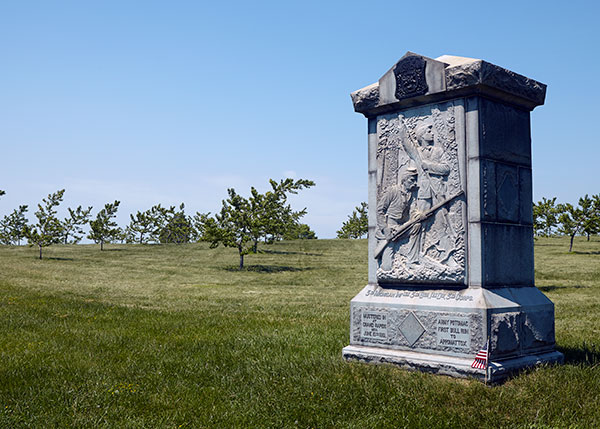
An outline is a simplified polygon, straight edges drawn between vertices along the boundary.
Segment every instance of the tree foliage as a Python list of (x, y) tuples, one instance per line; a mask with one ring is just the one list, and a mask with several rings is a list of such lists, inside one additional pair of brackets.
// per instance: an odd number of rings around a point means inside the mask
[(558, 224), (559, 209), (556, 205), (556, 196), (551, 199), (547, 199), (544, 197), (541, 201), (533, 204), (533, 212), (534, 232), (536, 235), (548, 237), (553, 234)]
[(62, 201), (65, 190), (63, 189), (51, 194), (49, 194), (47, 198), (43, 199), (41, 204), (38, 204), (38, 210), (34, 214), (37, 219), (37, 223), (32, 225), (25, 225), (25, 235), (30, 245), (37, 245), (39, 250), (39, 259), (42, 259), (42, 249), (47, 246), (61, 242), (62, 236), (62, 223), (56, 216), (57, 212), (55, 209)]
[(185, 206), (182, 202), (178, 212), (173, 205), (169, 209), (165, 210), (162, 224), (160, 225), (159, 238), (160, 243), (172, 243), (177, 244), (188, 243), (194, 235), (193, 229), (194, 229), (192, 220), (185, 213)]
[(579, 203), (582, 213), (582, 226), (581, 230), (584, 235), (586, 235), (588, 242), (591, 234), (592, 235), (600, 233), (600, 194), (590, 197), (586, 194), (585, 196), (579, 199)]
[(122, 236), (122, 231), (114, 221), (120, 202), (115, 200), (114, 203), (107, 203), (103, 209), (98, 212), (95, 220), (90, 221), (90, 233), (88, 234), (88, 238), (101, 245), (101, 250), (103, 250), (104, 244), (120, 239)]
[(154, 219), (151, 214), (151, 209), (143, 212), (138, 211), (135, 216), (130, 213), (130, 222), (125, 231), (126, 241), (129, 243), (147, 244), (152, 238), (151, 234), (156, 228)]
[(337, 238), (358, 239), (368, 234), (368, 204), (365, 202), (361, 202), (349, 216), (347, 221), (343, 223), (341, 229), (337, 231)]
[(250, 198), (245, 198), (240, 195), (232, 188), (228, 189), (229, 198), (222, 201), (222, 209), (212, 218), (209, 213), (197, 213), (193, 221), (200, 239), (210, 241), (212, 249), (222, 243), (226, 247), (237, 248), (240, 258), (239, 268), (243, 268), (244, 256), (252, 251), (256, 252), (258, 243), (261, 238), (268, 242), (281, 239), (288, 233), (294, 236), (294, 231), (299, 235), (311, 236), (310, 232), (299, 226), (299, 219), (306, 214), (306, 209), (299, 211), (293, 211), (288, 201), (288, 194), (297, 194), (299, 190), (315, 186), (313, 181), (303, 179), (295, 180), (288, 178), (277, 182), (270, 179), (271, 190), (262, 195), (252, 186)]
[(297, 223), (286, 230), (283, 236), (284, 240), (311, 239), (316, 239), (317, 237), (315, 232), (310, 229), (309, 225), (301, 223)]
[(7, 244), (20, 245), (22, 240), (25, 236), (26, 228), (28, 221), (24, 214), (28, 211), (28, 205), (22, 205), (17, 209), (16, 209), (9, 215), (4, 216), (0, 223), (0, 244)]
[(233, 188), (228, 189), (229, 198), (222, 201), (222, 207), (220, 213), (215, 214), (214, 218), (207, 218), (203, 226), (206, 240), (211, 242), (210, 247), (215, 249), (220, 243), (227, 247), (232, 247), (237, 249), (239, 254), (239, 269), (243, 269), (244, 257), (253, 247), (253, 236), (251, 231), (252, 227), (250, 204), (248, 200), (237, 194)]
[[(83, 227), (85, 224), (89, 223), (92, 208), (91, 206), (84, 210), (80, 204), (74, 211), (72, 208), (68, 208), (69, 216), (62, 221), (62, 228), (64, 244), (72, 243), (73, 244), (77, 244), (82, 239), (84, 234)], [(68, 240), (70, 236), (72, 240)]]

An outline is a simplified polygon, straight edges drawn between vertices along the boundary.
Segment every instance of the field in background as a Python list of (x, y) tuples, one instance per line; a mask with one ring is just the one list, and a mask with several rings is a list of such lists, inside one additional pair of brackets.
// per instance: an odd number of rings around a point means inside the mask
[(271, 427), (330, 428), (418, 427), (600, 427), (600, 240), (595, 236), (590, 243), (578, 238), (570, 255), (566, 238), (539, 239), (536, 243), (536, 285), (556, 303), (556, 340), (567, 361), (565, 366), (542, 368), (522, 374), (493, 389), (478, 382), (343, 362), (340, 351), (349, 341), (349, 301), (366, 283), (366, 240), (311, 240), (279, 243), (260, 247), (261, 254), (246, 256), (247, 269), (239, 273), (237, 251), (229, 249), (210, 250), (206, 244), (175, 246), (108, 245), (103, 253), (94, 245), (49, 247), (40, 262), (33, 247), (0, 247), (0, 427), (99, 427), (224, 428)]

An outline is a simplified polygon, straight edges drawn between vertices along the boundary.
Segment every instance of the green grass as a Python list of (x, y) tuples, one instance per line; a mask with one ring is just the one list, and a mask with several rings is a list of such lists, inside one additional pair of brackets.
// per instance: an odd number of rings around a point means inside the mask
[(35, 248), (0, 246), (0, 427), (231, 428), (264, 427), (282, 428), (493, 427), (600, 427), (600, 241), (586, 242), (582, 238), (575, 243), (575, 253), (569, 255), (567, 239), (545, 239), (536, 241), (536, 283), (556, 304), (556, 332), (559, 349), (566, 354), (567, 364), (559, 367), (545, 367), (524, 373), (493, 389), (477, 382), (342, 361), (341, 350), (349, 341), (349, 301), (366, 283), (366, 241), (318, 240), (279, 243), (261, 248), (262, 253), (246, 256), (247, 270), (237, 272), (237, 252), (230, 249), (211, 250), (204, 244), (177, 246), (110, 245), (103, 253), (95, 246), (53, 246), (44, 252), (45, 260), (37, 260)]

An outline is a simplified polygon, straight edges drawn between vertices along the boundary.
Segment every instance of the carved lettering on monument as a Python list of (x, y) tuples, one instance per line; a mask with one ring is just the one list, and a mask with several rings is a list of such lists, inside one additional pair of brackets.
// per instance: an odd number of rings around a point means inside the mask
[(387, 313), (379, 311), (369, 310), (363, 310), (361, 318), (361, 337), (366, 340), (374, 340), (385, 341), (388, 337), (387, 331), (388, 327), (388, 320)]
[(448, 316), (440, 316), (437, 321), (436, 330), (436, 334), (438, 347), (458, 349), (470, 349), (471, 343), (471, 338), (470, 321), (468, 317)]
[(377, 273), (378, 282), (387, 283), (465, 283), (465, 229), (463, 217), (464, 197), (459, 168), (458, 147), (455, 136), (454, 104), (449, 102), (409, 110), (403, 112), (379, 116), (377, 126), (378, 139), (377, 158), (378, 173), (377, 196), (377, 220), (375, 256), (380, 264)]

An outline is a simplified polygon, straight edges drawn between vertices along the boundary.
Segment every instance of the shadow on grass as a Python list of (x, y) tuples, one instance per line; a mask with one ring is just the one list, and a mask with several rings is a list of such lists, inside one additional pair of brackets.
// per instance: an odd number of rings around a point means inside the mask
[(101, 250), (101, 252), (117, 252), (125, 250), (126, 249), (105, 249)]
[(600, 347), (593, 343), (587, 343), (584, 341), (582, 346), (577, 348), (571, 347), (557, 347), (557, 350), (564, 354), (565, 364), (578, 364), (588, 366), (595, 366), (600, 364)]
[(589, 286), (576, 285), (572, 286), (571, 286), (570, 286), (548, 285), (550, 286), (537, 286), (538, 289), (543, 292), (548, 292), (563, 289), (573, 289), (588, 288)]
[(573, 251), (572, 253), (574, 254), (583, 255), (600, 255), (600, 251)]
[(297, 252), (299, 251), (287, 251), (271, 250), (267, 250), (261, 249), (263, 250), (258, 250), (258, 253), (272, 254), (291, 255), (298, 255), (317, 256), (323, 256), (323, 253)]
[(246, 265), (241, 271), (238, 266), (229, 266), (222, 268), (227, 271), (234, 272), (246, 271), (253, 272), (267, 273), (288, 272), (294, 272), (312, 270), (312, 267), (303, 267), (301, 268), (297, 267), (285, 266), (263, 265)]
[(76, 260), (74, 258), (56, 257), (45, 257), (44, 259), (50, 260), (65, 261), (72, 261)]

